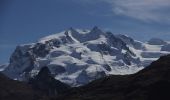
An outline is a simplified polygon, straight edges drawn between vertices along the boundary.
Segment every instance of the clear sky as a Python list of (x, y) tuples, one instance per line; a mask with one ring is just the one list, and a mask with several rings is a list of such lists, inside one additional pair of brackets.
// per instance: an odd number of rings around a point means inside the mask
[(9, 57), (14, 50), (16, 45), (28, 43), (33, 42), (42, 37), (51, 34), (56, 33), (71, 27), (75, 28), (90, 29), (94, 26), (97, 26), (104, 30), (108, 30), (112, 32), (117, 34), (119, 33), (128, 35), (138, 40), (145, 41), (152, 37), (158, 37), (166, 40), (170, 40), (170, 0), (0, 0), (0, 65), (9, 61)]

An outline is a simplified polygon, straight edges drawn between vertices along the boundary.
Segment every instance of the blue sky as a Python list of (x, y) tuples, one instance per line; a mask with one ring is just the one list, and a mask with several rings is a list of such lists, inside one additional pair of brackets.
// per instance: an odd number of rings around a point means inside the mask
[(0, 0), (0, 65), (9, 61), (9, 57), (14, 50), (16, 45), (28, 43), (33, 42), (42, 37), (51, 34), (56, 33), (71, 27), (75, 28), (90, 29), (94, 26), (98, 26), (102, 29), (110, 31), (117, 34), (119, 33), (128, 35), (138, 40), (145, 41), (152, 37), (158, 37), (166, 40), (170, 40), (170, 0)]

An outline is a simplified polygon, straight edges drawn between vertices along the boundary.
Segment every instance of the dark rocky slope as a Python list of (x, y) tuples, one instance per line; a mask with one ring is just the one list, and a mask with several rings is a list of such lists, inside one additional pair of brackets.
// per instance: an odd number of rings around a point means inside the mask
[(49, 98), (60, 94), (66, 91), (71, 88), (69, 86), (59, 81), (54, 79), (51, 74), (48, 68), (47, 67), (43, 67), (38, 74), (38, 75), (31, 79), (30, 78), (29, 84), (27, 83), (16, 81), (8, 78), (2, 74), (0, 72), (0, 100), (50, 100)]
[(16, 81), (14, 80), (12, 80), (8, 78), (2, 74), (0, 74), (0, 100), (46, 100), (48, 99), (44, 96), (41, 96), (31, 88), (31, 86), (25, 83)]
[(55, 96), (64, 92), (68, 90), (69, 88), (70, 90), (70, 86), (67, 85), (57, 80), (52, 76), (50, 71), (49, 71), (48, 67), (43, 67), (38, 74), (38, 75), (31, 79), (30, 78), (29, 84), (31, 84), (31, 86), (32, 86), (34, 90), (38, 91), (42, 91), (40, 92), (44, 95), (52, 96)]

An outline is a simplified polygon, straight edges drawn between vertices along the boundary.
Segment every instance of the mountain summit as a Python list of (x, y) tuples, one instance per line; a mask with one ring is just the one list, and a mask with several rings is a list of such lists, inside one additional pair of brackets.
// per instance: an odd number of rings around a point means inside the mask
[(85, 30), (69, 28), (69, 29), (60, 33), (54, 34), (40, 39), (35, 43), (17, 46), (15, 50), (11, 56), (9, 64), (6, 69), (2, 72), (11, 78), (23, 81), (27, 81), (31, 77), (37, 75), (40, 70), (43, 66), (47, 66), (56, 79), (61, 81), (72, 86), (78, 86), (86, 84), (95, 79), (113, 74), (121, 74), (121, 75), (134, 73), (142, 69), (153, 61), (158, 59), (162, 55), (168, 54), (170, 52), (163, 48), (163, 52), (161, 48), (165, 45), (153, 45), (137, 41), (125, 35), (116, 35), (109, 32), (105, 32), (98, 28), (99, 27), (95, 27), (90, 30)]

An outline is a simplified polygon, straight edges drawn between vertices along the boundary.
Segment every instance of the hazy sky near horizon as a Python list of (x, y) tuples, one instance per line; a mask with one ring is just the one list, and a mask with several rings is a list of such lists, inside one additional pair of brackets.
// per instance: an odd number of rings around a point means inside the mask
[(165, 40), (170, 40), (170, 0), (0, 0), (0, 65), (9, 61), (9, 57), (14, 50), (17, 45), (22, 44), (33, 42), (42, 37), (46, 36), (50, 34), (56, 33), (69, 28), (70, 27), (84, 29), (90, 29), (94, 26), (97, 26), (104, 30), (110, 31), (116, 34), (125, 34), (138, 40), (145, 41), (152, 37), (161, 38)]

